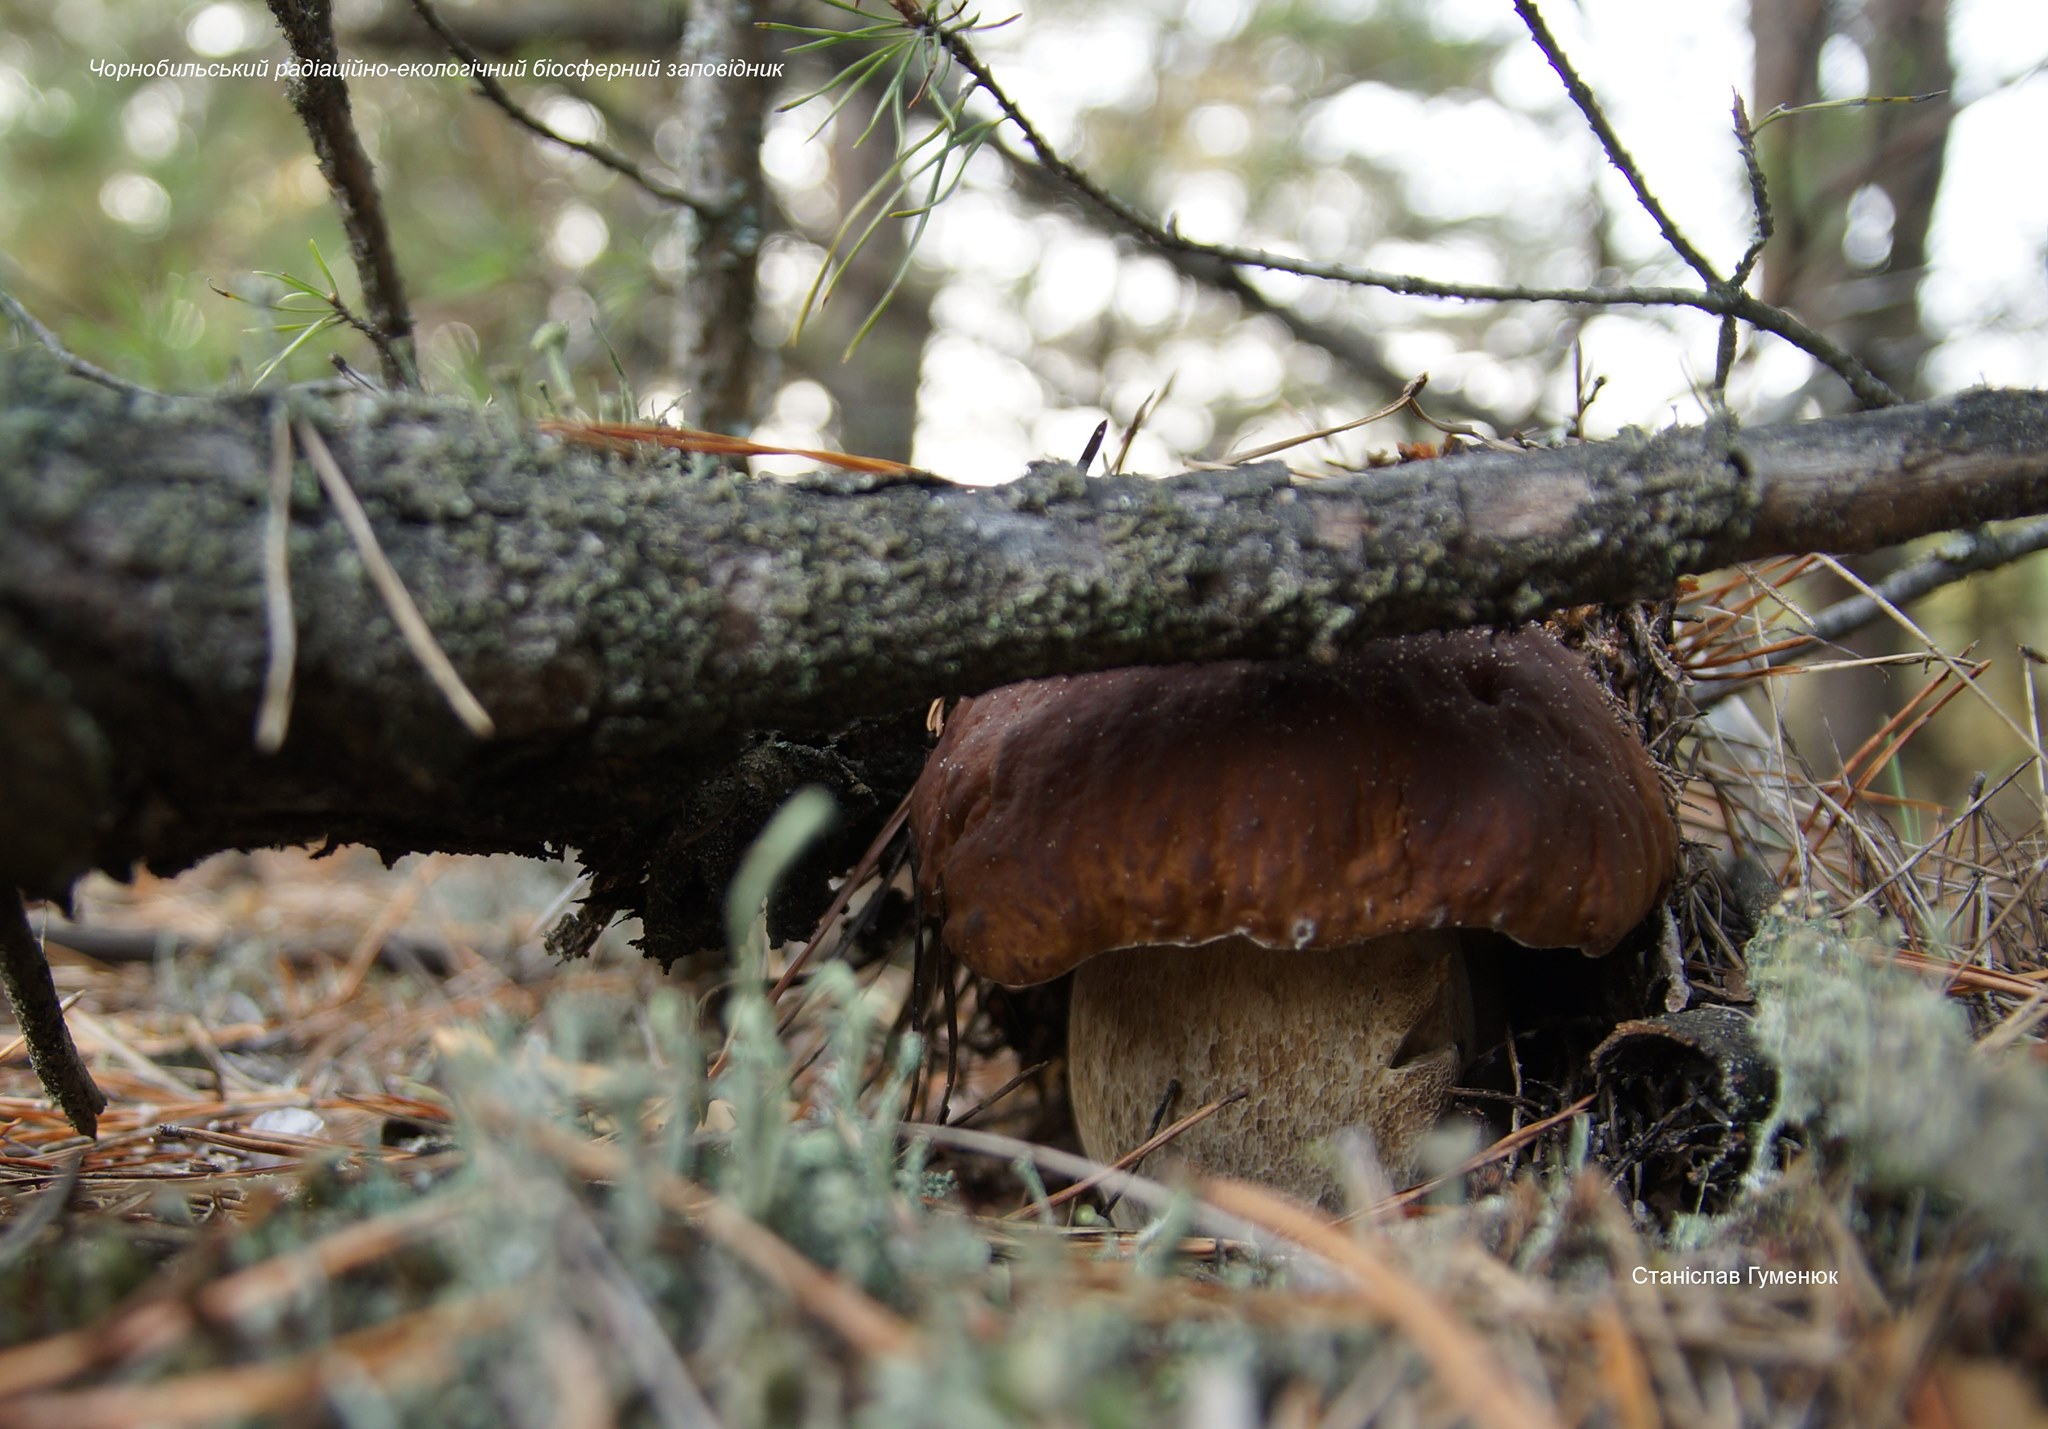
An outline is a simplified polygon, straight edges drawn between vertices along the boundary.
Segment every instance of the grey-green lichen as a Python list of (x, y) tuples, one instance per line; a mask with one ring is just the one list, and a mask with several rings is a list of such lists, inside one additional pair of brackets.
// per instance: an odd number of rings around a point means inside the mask
[(1857, 915), (1846, 927), (1787, 897), (1745, 949), (1759, 1004), (1758, 1043), (1781, 1070), (1780, 1120), (1808, 1125), (1842, 1146), (1868, 1183), (1892, 1192), (1927, 1191), (2009, 1240), (2040, 1279), (2048, 1283), (2048, 1220), (2040, 1209), (2048, 1197), (2048, 1072), (2019, 1048), (1996, 1052), (1976, 1046), (1961, 1011), (1938, 987), (1892, 961), (1896, 940), (1868, 916)]

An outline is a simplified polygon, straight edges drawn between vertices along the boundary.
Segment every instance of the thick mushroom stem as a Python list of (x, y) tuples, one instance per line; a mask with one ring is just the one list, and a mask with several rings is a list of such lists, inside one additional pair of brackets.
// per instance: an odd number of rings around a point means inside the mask
[(1326, 950), (1274, 950), (1245, 937), (1229, 937), (1198, 947), (1138, 947), (1100, 956), (1076, 970), (1069, 1037), (1069, 1079), (1077, 1129), (1089, 1155), (1108, 1162), (1145, 1140), (1171, 1083), (1181, 1087), (1170, 1113), (1177, 1117), (1242, 1088), (1248, 1095), (1195, 1126), (1144, 1164), (1149, 1175), (1179, 1164), (1262, 1182), (1334, 1208), (1343, 1198), (1333, 1138), (1352, 1128), (1367, 1132), (1387, 1170), (1398, 1177), (1411, 1168), (1421, 1138), (1435, 1122), (1471, 1046), (1471, 1005), (1460, 935), (1452, 930), (1427, 930)]

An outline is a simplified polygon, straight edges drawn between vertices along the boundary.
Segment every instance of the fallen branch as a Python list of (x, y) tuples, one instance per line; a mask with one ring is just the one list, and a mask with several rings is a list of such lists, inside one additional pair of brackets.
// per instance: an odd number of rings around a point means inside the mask
[[(57, 894), (89, 867), (176, 866), (220, 848), (333, 839), (398, 851), (580, 848), (604, 890), (633, 892), (663, 858), (723, 856), (795, 785), (817, 781), (851, 802), (848, 859), (865, 843), (914, 772), (926, 703), (1020, 678), (1137, 663), (1333, 654), (1374, 634), (1530, 618), (1563, 606), (1664, 597), (1682, 574), (1792, 550), (1867, 551), (1940, 530), (2048, 512), (2048, 395), (1983, 391), (1856, 416), (1745, 431), (1719, 426), (1522, 453), (1484, 452), (1305, 483), (1273, 463), (1158, 481), (1043, 465), (1003, 488), (855, 474), (769, 482), (704, 471), (685, 455), (588, 450), (536, 432), (505, 415), (409, 397), (161, 399), (104, 391), (30, 348), (0, 355), (0, 783), (13, 802), (0, 831), (0, 884)], [(284, 401), (345, 468), (377, 541), (462, 681), (497, 718), (497, 737), (479, 741), (458, 724), (366, 577), (361, 550), (300, 467), (290, 521), (290, 583), (299, 633), (292, 728), (276, 754), (259, 753), (249, 733), (272, 655), (264, 556), (276, 403)], [(856, 739), (832, 733), (873, 715), (896, 721)]]

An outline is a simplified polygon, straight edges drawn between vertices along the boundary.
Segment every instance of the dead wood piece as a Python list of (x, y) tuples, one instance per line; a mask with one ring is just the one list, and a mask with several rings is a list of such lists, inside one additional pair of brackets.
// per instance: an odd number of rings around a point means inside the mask
[(108, 1105), (104, 1093), (97, 1087), (69, 1033), (47, 961), (29, 925), (23, 900), (11, 889), (0, 895), (0, 982), (29, 1051), (31, 1063), (47, 1093), (77, 1132), (87, 1137), (96, 1136), (98, 1115)]
[[(873, 818), (844, 825), (856, 853), (914, 778), (929, 700), (1038, 676), (1141, 664), (1333, 655), (1378, 634), (1524, 621), (1551, 609), (1668, 596), (1682, 574), (1787, 550), (1863, 551), (1935, 530), (2048, 511), (2048, 394), (1991, 391), (1827, 421), (1743, 431), (1727, 425), (1522, 453), (1486, 452), (1303, 484), (1277, 463), (1154, 481), (1041, 464), (1010, 485), (989, 489), (843, 475), (754, 482), (673, 455), (580, 450), (503, 414), (401, 394), (167, 398), (113, 392), (80, 380), (46, 352), (0, 351), (0, 783), (30, 808), (0, 824), (0, 885), (59, 895), (88, 868), (179, 867), (218, 849), (334, 839), (388, 852), (577, 850), (620, 909), (645, 908), (663, 847), (716, 861), (800, 783), (820, 782)], [(303, 463), (294, 471), (287, 548), (298, 643), (291, 729), (272, 754), (249, 735), (272, 657), (264, 542), (278, 402), (329, 445), (426, 627), (498, 727), (480, 740), (454, 719), (365, 574), (363, 556)], [(662, 884), (663, 905), (697, 904), (724, 876), (708, 867)]]

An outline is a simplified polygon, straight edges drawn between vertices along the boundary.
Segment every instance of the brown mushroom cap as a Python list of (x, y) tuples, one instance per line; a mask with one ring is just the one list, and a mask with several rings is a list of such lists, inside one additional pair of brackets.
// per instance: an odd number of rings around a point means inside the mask
[(1135, 946), (1197, 945), (1238, 934), (1271, 948), (1330, 948), (1428, 927), (1492, 928), (1525, 945), (1605, 953), (1652, 909), (1676, 866), (1676, 830), (1650, 759), (1582, 662), (1545, 633), (1470, 631), (1382, 639), (1330, 666), (1242, 662), (1122, 670), (1008, 685), (958, 706), (911, 799), (922, 892), (943, 911), (943, 942), (979, 973), (1011, 985), (1045, 982), (1098, 953)]

